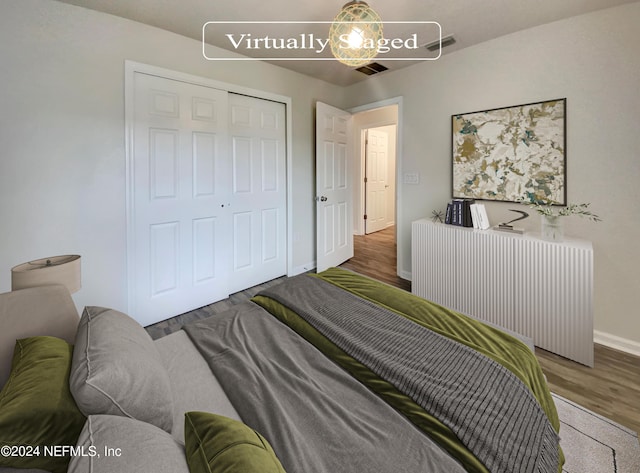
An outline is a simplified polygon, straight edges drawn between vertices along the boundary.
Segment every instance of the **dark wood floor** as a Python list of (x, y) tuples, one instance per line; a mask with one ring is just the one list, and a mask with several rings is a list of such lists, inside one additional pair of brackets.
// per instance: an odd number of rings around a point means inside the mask
[(340, 266), (385, 282), (411, 292), (411, 282), (397, 276), (395, 226), (391, 226), (381, 231), (365, 235), (354, 237), (354, 257)]
[(595, 362), (593, 368), (584, 366), (538, 348), (536, 350), (537, 357), (547, 378), (549, 386), (552, 391), (585, 407), (609, 418), (635, 431), (640, 433), (640, 358), (629, 354), (596, 344), (595, 349)]
[[(596, 344), (594, 369), (584, 366), (540, 349), (536, 349), (536, 355), (547, 378), (550, 389), (560, 395), (632, 429), (636, 432), (640, 432), (640, 358)], [(354, 257), (341, 266), (383, 281), (406, 290), (411, 291), (410, 282), (396, 276), (396, 258), (395, 227), (391, 227), (379, 232), (362, 236), (356, 236), (354, 242)]]

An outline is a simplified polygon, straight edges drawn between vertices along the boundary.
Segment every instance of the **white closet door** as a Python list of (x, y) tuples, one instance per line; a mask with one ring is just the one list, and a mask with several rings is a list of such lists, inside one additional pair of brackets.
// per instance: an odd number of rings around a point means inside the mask
[(133, 252), (129, 260), (134, 267), (129, 270), (130, 315), (145, 326), (205, 305), (228, 296), (227, 270), (230, 242), (230, 215), (227, 207), (230, 201), (230, 168), (227, 149), (228, 119), (228, 92), (140, 73), (134, 73), (134, 94), (133, 157), (129, 167), (133, 177), (132, 208), (129, 250)]
[(229, 93), (229, 142), (231, 158), (231, 210), (232, 246), (230, 250), (232, 260), (229, 281), (230, 293), (236, 292), (286, 274), (286, 149), (285, 106), (281, 103)]

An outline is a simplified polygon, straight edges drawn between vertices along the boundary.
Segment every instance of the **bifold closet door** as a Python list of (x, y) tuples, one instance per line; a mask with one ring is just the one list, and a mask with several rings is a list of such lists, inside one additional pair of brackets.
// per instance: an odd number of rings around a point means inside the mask
[(128, 261), (133, 265), (129, 272), (130, 315), (145, 326), (205, 305), (228, 296), (229, 252), (231, 245), (231, 215), (228, 207), (231, 202), (231, 166), (228, 150), (228, 92), (135, 72), (134, 77), (133, 157), (129, 164), (132, 180), (129, 251), (133, 252)]
[(229, 139), (231, 174), (231, 226), (232, 230), (231, 269), (229, 280), (229, 290), (233, 293), (286, 274), (286, 147), (285, 106), (281, 103), (229, 93)]

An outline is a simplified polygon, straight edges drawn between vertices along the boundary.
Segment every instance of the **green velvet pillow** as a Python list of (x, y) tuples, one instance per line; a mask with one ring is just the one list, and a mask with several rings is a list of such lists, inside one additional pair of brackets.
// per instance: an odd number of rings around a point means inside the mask
[(239, 421), (218, 415), (204, 412), (186, 412), (185, 417), (185, 447), (188, 465), (191, 473), (245, 473), (250, 472), (273, 473), (286, 473), (272, 448), (264, 437), (246, 425)]
[(0, 446), (27, 447), (14, 451), (15, 455), (0, 455), (0, 466), (20, 468), (36, 468), (58, 473), (65, 473), (70, 459), (69, 454), (62, 456), (62, 450), (52, 450), (53, 446), (74, 446), (86, 420), (77, 407), (69, 389), (69, 376), (73, 347), (65, 341), (57, 338), (44, 336), (17, 340), (14, 350), (10, 377), (0, 393)]

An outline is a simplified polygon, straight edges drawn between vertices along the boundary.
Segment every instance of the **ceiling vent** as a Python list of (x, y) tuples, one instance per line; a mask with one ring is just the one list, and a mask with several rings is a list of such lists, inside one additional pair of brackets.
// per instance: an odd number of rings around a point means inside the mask
[(367, 75), (373, 75), (383, 71), (388, 70), (388, 68), (376, 62), (372, 62), (372, 63), (366, 65), (358, 68), (356, 69), (355, 70)]
[(443, 49), (448, 46), (452, 45), (456, 43), (456, 41), (452, 34), (447, 36), (440, 39), (442, 40), (437, 40), (433, 42), (425, 44), (424, 46), (428, 51), (437, 51), (441, 48)]

